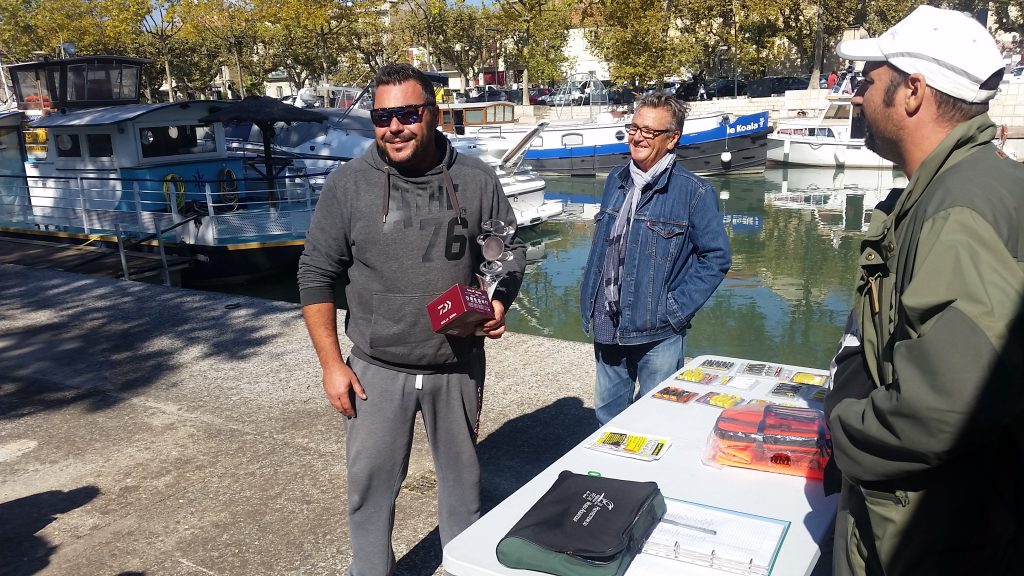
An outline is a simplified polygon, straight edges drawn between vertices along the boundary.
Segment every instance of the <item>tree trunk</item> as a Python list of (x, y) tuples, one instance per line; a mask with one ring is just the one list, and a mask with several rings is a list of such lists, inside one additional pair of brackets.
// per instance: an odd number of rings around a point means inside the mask
[(529, 92), (529, 85), (528, 70), (524, 64), (521, 84), (523, 100), (522, 104), (526, 106), (530, 105)]
[(809, 83), (808, 90), (818, 90), (820, 86), (820, 78), (823, 47), (823, 35), (821, 17), (821, 0), (818, 0), (816, 15), (816, 30), (814, 56), (813, 66)]
[(238, 74), (238, 84), (240, 96), (244, 99), (246, 96), (244, 82), (238, 49), (237, 44), (236, 44), (233, 51), (236, 63), (236, 67)]
[[(174, 93), (174, 89), (173, 80), (170, 69), (169, 62), (169, 58), (165, 56), (165, 68), (166, 80), (168, 87), (169, 102), (175, 102)], [(167, 50), (165, 45), (164, 50), (165, 55), (167, 54)]]

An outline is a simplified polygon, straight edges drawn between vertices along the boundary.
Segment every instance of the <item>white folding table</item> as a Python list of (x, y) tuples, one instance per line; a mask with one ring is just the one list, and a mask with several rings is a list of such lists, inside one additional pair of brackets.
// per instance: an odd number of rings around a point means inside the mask
[[(790, 525), (772, 571), (772, 575), (793, 576), (810, 574), (820, 554), (819, 543), (826, 540), (836, 514), (836, 497), (825, 497), (820, 481), (799, 477), (731, 467), (717, 468), (702, 464), (701, 457), (707, 440), (721, 409), (691, 401), (685, 405), (648, 396), (640, 399), (606, 425), (575, 447), (485, 515), (445, 547), (442, 560), (445, 571), (454, 576), (518, 576), (541, 573), (507, 568), (498, 562), (495, 551), (497, 543), (552, 484), (562, 469), (584, 474), (594, 471), (604, 476), (639, 481), (656, 481), (665, 497), (789, 521)], [(608, 427), (643, 434), (670, 437), (672, 444), (661, 459), (650, 462), (599, 452), (584, 447), (592, 442)], [(707, 567), (684, 563), (639, 553), (625, 576), (648, 576), (660, 574), (721, 576), (724, 572)], [(703, 394), (709, 391), (727, 392), (749, 399), (757, 398), (815, 407), (821, 405), (805, 398), (781, 399), (768, 395), (779, 379), (765, 378), (748, 390), (683, 382), (670, 378), (663, 383)], [(726, 360), (738, 366), (757, 361), (715, 356), (700, 356), (689, 362), (681, 371), (696, 367), (709, 359)], [(789, 370), (827, 374), (821, 370), (771, 363)], [(543, 434), (558, 434), (557, 429)]]

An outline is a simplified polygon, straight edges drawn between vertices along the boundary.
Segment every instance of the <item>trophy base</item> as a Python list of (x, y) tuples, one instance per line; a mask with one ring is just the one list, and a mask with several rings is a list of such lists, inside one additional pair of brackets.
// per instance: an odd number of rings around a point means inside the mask
[(490, 296), (482, 289), (468, 286), (461, 284), (456, 284), (428, 304), (427, 311), (432, 323), (432, 329), (436, 333), (463, 337), (474, 334), (482, 323), (494, 318), (494, 312), (490, 300)]

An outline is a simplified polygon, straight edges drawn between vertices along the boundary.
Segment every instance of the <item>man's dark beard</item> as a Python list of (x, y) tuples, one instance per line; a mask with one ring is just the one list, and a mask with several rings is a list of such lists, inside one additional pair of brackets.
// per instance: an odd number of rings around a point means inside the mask
[(412, 165), (418, 162), (417, 155), (415, 151), (406, 162), (400, 162), (396, 161), (391, 157), (385, 144), (401, 141), (406, 142), (411, 142), (414, 140), (405, 140), (398, 138), (393, 138), (395, 139), (386, 140), (384, 144), (378, 143), (377, 145), (380, 153), (389, 164), (398, 167)]
[(866, 131), (864, 141), (867, 148), (879, 155), (879, 151), (877, 147), (877, 142), (870, 131)]

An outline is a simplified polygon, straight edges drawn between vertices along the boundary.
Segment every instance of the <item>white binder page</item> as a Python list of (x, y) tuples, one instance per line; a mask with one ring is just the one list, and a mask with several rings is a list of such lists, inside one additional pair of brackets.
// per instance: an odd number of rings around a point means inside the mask
[(698, 564), (734, 573), (769, 575), (789, 526), (789, 522), (672, 499), (666, 499), (667, 512), (647, 541), (642, 552), (681, 561)]

